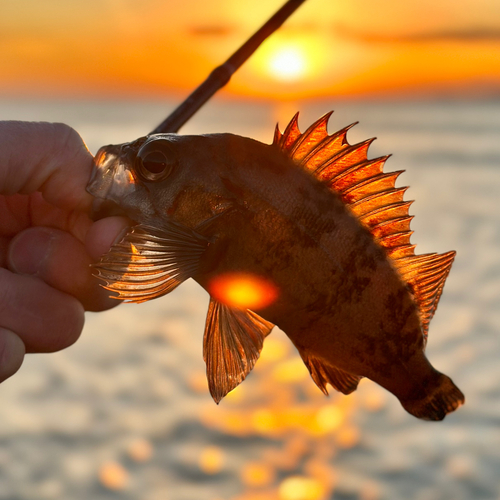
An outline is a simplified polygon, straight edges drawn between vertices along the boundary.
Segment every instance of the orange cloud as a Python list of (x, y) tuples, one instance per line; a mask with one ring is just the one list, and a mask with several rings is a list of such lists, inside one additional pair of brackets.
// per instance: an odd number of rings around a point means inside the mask
[[(354, 4), (332, 6), (331, 0), (317, 0), (301, 6), (280, 33), (275, 34), (233, 78), (226, 91), (236, 94), (282, 99), (310, 96), (397, 93), (402, 92), (427, 93), (446, 88), (465, 93), (487, 89), (500, 92), (500, 9), (496, 0), (482, 0), (482, 9), (472, 9), (470, 0), (433, 2), (429, 0), (400, 2), (382, 0), (376, 4), (363, 0)], [(0, 92), (5, 95), (127, 95), (150, 96), (191, 89), (201, 82), (215, 66), (223, 62), (283, 1), (277, 0), (255, 5), (245, 11), (239, 1), (215, 0), (209, 3), (193, 0), (182, 2), (145, 0), (139, 4), (115, 0), (88, 2), (77, 0), (62, 5), (52, 0), (37, 4), (23, 0), (8, 5), (0, 20), (1, 73)]]

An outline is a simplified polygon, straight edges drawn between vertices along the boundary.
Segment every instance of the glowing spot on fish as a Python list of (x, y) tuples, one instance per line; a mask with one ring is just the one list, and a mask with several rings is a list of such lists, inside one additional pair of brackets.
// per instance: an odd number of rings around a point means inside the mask
[(141, 260), (141, 253), (140, 251), (134, 244), (130, 243), (130, 259), (129, 270), (134, 270), (138, 269), (135, 265), (136, 262), (140, 262)]
[(128, 183), (132, 184), (136, 184), (137, 183), (136, 179), (133, 174), (130, 170), (128, 170), (125, 175), (127, 175), (127, 179)]
[(278, 295), (278, 289), (269, 281), (260, 277), (248, 274), (241, 274), (228, 274), (219, 276), (214, 279), (209, 287), (210, 292), (213, 297), (223, 303), (233, 307), (253, 310), (263, 308), (273, 303), (276, 299)]

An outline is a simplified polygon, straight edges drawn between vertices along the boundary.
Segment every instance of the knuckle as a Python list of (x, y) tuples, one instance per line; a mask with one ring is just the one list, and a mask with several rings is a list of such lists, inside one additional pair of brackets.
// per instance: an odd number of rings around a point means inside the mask
[(80, 147), (83, 143), (81, 138), (77, 131), (68, 125), (64, 123), (52, 123), (52, 131), (54, 139), (54, 146), (60, 151), (67, 152), (74, 151), (75, 146)]

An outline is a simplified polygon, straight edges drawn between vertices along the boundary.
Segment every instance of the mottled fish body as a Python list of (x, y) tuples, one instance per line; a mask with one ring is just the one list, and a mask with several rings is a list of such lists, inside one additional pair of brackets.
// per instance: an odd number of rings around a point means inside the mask
[(230, 134), (199, 136), (156, 135), (127, 144), (102, 148), (96, 157), (96, 168), (88, 191), (118, 204), (138, 225), (106, 255), (96, 269), (108, 288), (125, 300), (139, 302), (167, 293), (191, 276), (212, 295), (203, 342), (210, 391), (217, 402), (244, 379), (257, 360), (265, 337), (276, 323), (296, 346), (317, 385), (326, 393), (327, 384), (346, 394), (355, 390), (361, 377), (368, 377), (396, 395), (407, 410), (419, 418), (439, 420), (463, 403), (463, 395), (448, 377), (433, 369), (424, 354), (428, 324), (435, 310), (455, 253), (416, 255), (410, 241), (408, 203), (402, 199), (406, 188), (395, 188), (395, 180), (401, 172), (383, 173), (386, 157), (368, 160), (366, 154), (370, 141), (351, 146), (346, 139), (347, 128), (329, 136), (326, 127), (328, 114), (301, 134), (295, 117), (282, 135), (277, 129), (272, 146)]

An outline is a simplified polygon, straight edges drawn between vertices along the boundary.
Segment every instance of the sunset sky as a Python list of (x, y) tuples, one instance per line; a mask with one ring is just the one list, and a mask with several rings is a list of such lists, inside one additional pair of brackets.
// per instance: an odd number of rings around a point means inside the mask
[[(350, 0), (308, 0), (289, 20), (281, 31), (273, 36), (235, 76), (225, 92), (229, 95), (281, 98), (332, 95), (448, 95), (469, 96), (500, 95), (500, 2), (496, 0)], [(82, 97), (116, 96), (159, 97), (173, 92), (183, 93), (199, 84), (214, 67), (222, 62), (276, 10), (285, 0), (70, 0), (20, 0), (14, 1), (0, 0), (0, 97), (30, 97), (53, 96)]]

